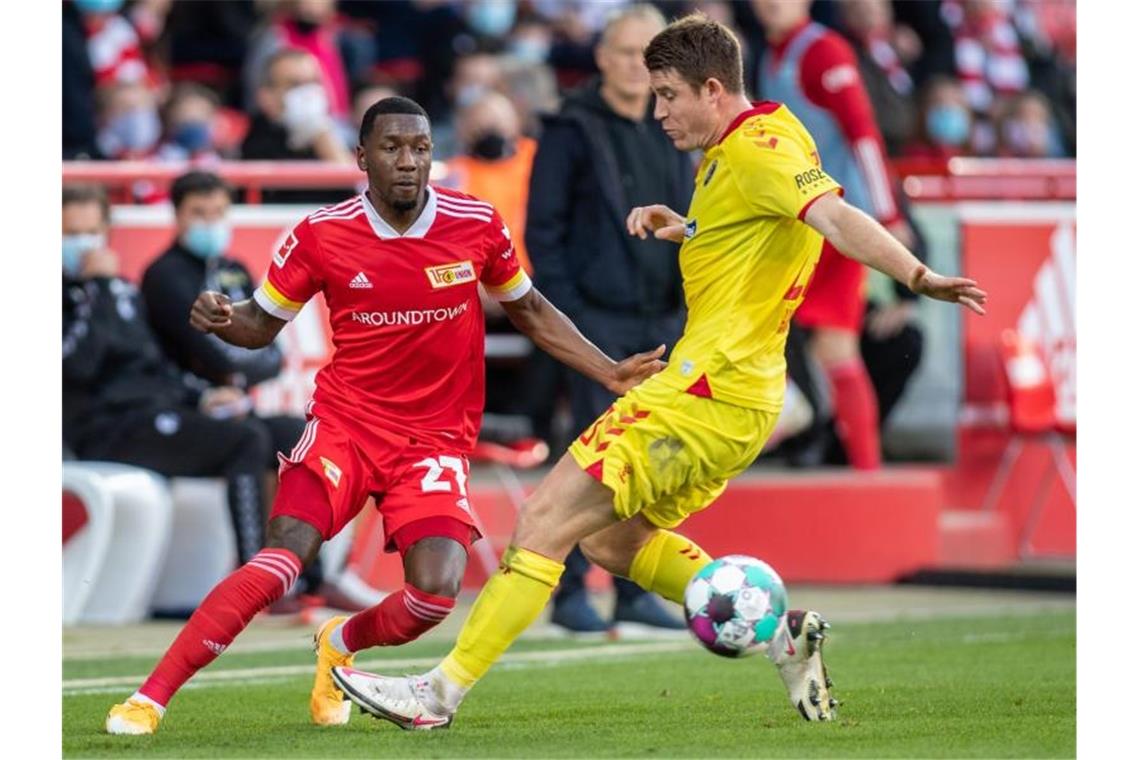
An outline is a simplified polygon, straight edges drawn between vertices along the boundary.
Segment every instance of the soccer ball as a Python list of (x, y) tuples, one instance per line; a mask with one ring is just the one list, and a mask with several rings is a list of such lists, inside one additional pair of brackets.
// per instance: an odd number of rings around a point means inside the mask
[(707, 565), (692, 578), (686, 589), (684, 608), (687, 625), (694, 636), (703, 646), (718, 655), (736, 657), (764, 652), (775, 634), (781, 617), (787, 609), (787, 594), (783, 582), (775, 570), (761, 560), (743, 555), (730, 555), (715, 560)]

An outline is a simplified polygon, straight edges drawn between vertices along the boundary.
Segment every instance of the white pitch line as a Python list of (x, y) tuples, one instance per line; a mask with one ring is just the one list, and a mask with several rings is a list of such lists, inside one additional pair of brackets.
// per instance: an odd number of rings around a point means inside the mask
[[(637, 655), (677, 652), (695, 648), (692, 642), (669, 641), (638, 644), (611, 644), (592, 647), (504, 654), (500, 661), (506, 664), (520, 665), (526, 663), (550, 664)], [(314, 665), (310, 663), (305, 665), (271, 666), (244, 668), (202, 673), (196, 676), (190, 685), (202, 686), (280, 678), (312, 674)], [(139, 675), (64, 680), (63, 685), (64, 696), (85, 693), (101, 693), (105, 689), (109, 690), (138, 685), (147, 677)], [(397, 659), (372, 659), (355, 664), (359, 668), (381, 668), (388, 671), (435, 666), (440, 656)]]

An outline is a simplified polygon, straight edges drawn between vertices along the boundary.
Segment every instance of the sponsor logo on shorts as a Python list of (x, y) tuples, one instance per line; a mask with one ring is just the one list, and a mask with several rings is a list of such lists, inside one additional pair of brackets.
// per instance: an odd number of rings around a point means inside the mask
[(322, 464), (325, 475), (335, 488), (338, 488), (341, 479), (342, 473), (341, 469), (332, 461), (323, 456), (319, 458)]
[(383, 312), (352, 312), (352, 321), (362, 324), (376, 327), (393, 326), (417, 326), (453, 320), (468, 311), (470, 303), (466, 301), (456, 306), (433, 309), (395, 311)]
[(476, 277), (473, 265), (470, 261), (457, 262), (425, 268), (425, 272), (433, 289), (447, 288), (474, 281)]

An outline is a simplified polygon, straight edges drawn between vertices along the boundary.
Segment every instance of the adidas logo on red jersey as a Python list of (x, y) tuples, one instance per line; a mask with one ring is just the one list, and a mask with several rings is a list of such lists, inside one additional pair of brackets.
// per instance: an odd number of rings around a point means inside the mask
[(371, 288), (374, 287), (363, 272), (359, 272), (349, 283), (349, 288)]

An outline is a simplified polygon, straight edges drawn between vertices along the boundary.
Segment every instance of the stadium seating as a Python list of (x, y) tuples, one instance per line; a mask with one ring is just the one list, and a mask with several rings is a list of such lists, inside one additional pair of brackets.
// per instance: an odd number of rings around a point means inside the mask
[[(86, 508), (86, 522), (68, 541), (65, 534), (64, 611), (75, 623), (122, 624), (139, 621), (147, 617), (161, 566), (171, 542), (172, 508), (168, 489), (161, 478), (145, 470), (120, 464), (96, 462), (65, 462), (64, 467), (63, 490), (75, 496), (70, 501), (72, 514), (76, 514), (76, 499)], [(86, 587), (79, 591), (75, 583)]]

